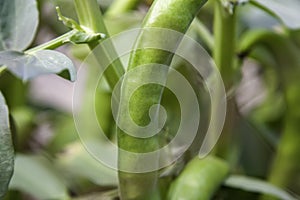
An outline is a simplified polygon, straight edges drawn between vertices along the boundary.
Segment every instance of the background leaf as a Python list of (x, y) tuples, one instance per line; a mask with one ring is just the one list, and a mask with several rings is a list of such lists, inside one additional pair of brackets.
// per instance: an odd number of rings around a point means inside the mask
[(0, 52), (0, 64), (7, 66), (7, 69), (15, 75), (20, 78), (24, 81), (28, 81), (27, 80), (43, 74), (59, 73), (65, 70), (69, 71), (71, 81), (75, 81), (76, 77), (76, 71), (71, 60), (66, 56), (60, 52), (49, 50), (43, 50), (30, 54), (25, 54), (20, 52), (14, 51), (6, 51)]
[(0, 50), (14, 50), (21, 51), (25, 49), (29, 46), (33, 39), (35, 35), (37, 29), (38, 23), (38, 13), (36, 0), (1, 0), (0, 3)]
[(18, 154), (15, 161), (15, 172), (11, 181), (10, 188), (20, 190), (35, 197), (39, 199), (67, 199), (68, 196), (66, 187), (60, 177), (54, 169), (51, 164), (48, 160), (41, 156), (30, 156)]
[(0, 173), (0, 199), (2, 199), (6, 192), (8, 187), (9, 182), (13, 173), (14, 159), (14, 151), (12, 142), (12, 138), (9, 124), (8, 109), (5, 102), (4, 97), (3, 98), (1, 91), (0, 93)]
[(61, 170), (67, 175), (73, 178), (69, 179), (74, 183), (74, 176), (77, 181), (80, 177), (85, 178), (89, 180), (95, 184), (105, 186), (116, 186), (118, 183), (117, 175), (117, 171), (106, 166), (104, 164), (92, 157), (83, 146), (81, 142), (76, 142), (68, 146), (64, 151), (56, 157), (58, 158), (56, 162)]
[(300, 7), (300, 1), (298, 0), (251, 0), (252, 3), (256, 5), (270, 13), (280, 19), (287, 27), (292, 29), (296, 29), (300, 28), (300, 17), (299, 13)]
[(267, 182), (257, 179), (244, 176), (234, 175), (231, 176), (225, 180), (224, 185), (229, 187), (236, 188), (247, 191), (260, 193), (267, 194), (286, 200), (297, 200), (289, 194), (283, 190)]

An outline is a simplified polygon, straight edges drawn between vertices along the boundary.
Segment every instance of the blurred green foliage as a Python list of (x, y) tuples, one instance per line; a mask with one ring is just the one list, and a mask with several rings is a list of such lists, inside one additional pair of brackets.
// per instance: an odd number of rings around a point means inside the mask
[[(277, 0), (272, 3), (263, 0), (253, 1), (233, 1), (222, 0), (223, 4), (233, 6), (237, 16), (236, 27), (236, 45), (233, 56), (237, 62), (237, 66), (232, 75), (235, 77), (230, 84), (228, 95), (235, 107), (234, 114), (236, 119), (229, 132), (231, 139), (222, 136), (221, 141), (226, 143), (223, 158), (227, 163), (231, 174), (241, 174), (258, 178), (275, 185), (270, 194), (280, 194), (283, 189), (296, 198), (300, 195), (300, 50), (300, 17), (299, 13), (300, 3), (296, 0)], [(31, 96), (31, 87), (34, 81), (23, 82), (4, 69), (0, 74), (0, 90), (6, 100), (12, 118), (10, 126), (16, 130), (14, 137), (15, 159), (15, 170), (5, 200), (30, 199), (116, 199), (118, 183), (116, 172), (94, 159), (83, 147), (78, 136), (71, 111), (43, 103)], [(209, 108), (211, 103), (202, 78), (189, 68), (189, 64), (181, 60), (174, 66), (186, 77), (197, 92), (201, 109), (201, 125), (197, 139), (182, 159), (168, 169), (162, 170), (163, 190), (167, 191), (171, 182), (175, 180), (168, 195), (174, 197), (180, 190), (173, 191), (177, 185), (185, 184), (181, 181), (195, 160), (184, 167), (198, 152), (202, 137), (201, 133), (206, 130), (209, 119)], [(38, 0), (39, 22), (38, 35), (30, 47), (40, 43), (40, 36), (46, 32), (52, 37), (58, 36), (69, 30), (57, 18), (55, 6), (59, 6), (65, 16), (75, 19), (77, 18), (72, 0)], [(251, 189), (252, 185), (257, 183), (247, 179), (231, 179), (230, 185), (225, 182), (221, 187), (213, 188), (213, 199), (273, 199), (274, 197), (258, 195), (264, 192), (269, 186)], [(151, 1), (140, 1), (140, 3), (121, 13), (114, 13), (103, 17), (110, 35), (140, 26)], [(106, 134), (112, 141), (116, 140), (115, 132), (116, 128), (110, 109), (111, 92), (105, 80), (101, 80), (98, 86), (94, 105), (84, 105), (83, 109), (93, 106), (97, 107), (97, 117)], [(214, 53), (213, 29), (213, 1), (209, 1), (198, 16), (203, 26), (193, 25), (187, 33), (204, 46), (209, 53)], [(240, 92), (236, 92), (241, 84), (242, 69), (258, 68), (254, 77), (262, 82), (263, 88), (252, 88), (257, 96), (263, 93), (265, 97), (259, 102), (251, 106), (250, 111), (242, 112), (243, 105), (251, 102), (251, 97), (241, 104), (238, 99), (247, 93), (252, 85)], [(180, 112), (174, 95), (166, 89), (162, 97), (162, 103), (170, 114), (165, 129), (169, 132), (166, 140), (171, 140), (173, 131), (177, 129)], [(75, 63), (83, 61), (90, 52), (86, 45), (73, 45), (61, 50), (73, 57)], [(87, 80), (84, 87), (86, 94), (92, 95), (94, 90), (89, 84), (91, 80), (97, 78), (91, 67), (86, 66)], [(44, 124), (49, 124), (50, 136), (45, 139), (40, 136), (48, 133), (40, 130)], [(100, 1), (99, 7), (105, 12), (109, 7), (110, 1)], [(91, 127), (85, 131), (94, 135), (95, 129)], [(210, 183), (209, 171), (203, 178)], [(185, 182), (194, 181), (192, 175)], [(227, 38), (230, 44), (233, 38)], [(90, 116), (86, 116), (86, 125)], [(248, 62), (255, 63), (249, 66)], [(189, 52), (197, 55), (197, 52)], [(169, 192), (161, 192), (165, 195)]]

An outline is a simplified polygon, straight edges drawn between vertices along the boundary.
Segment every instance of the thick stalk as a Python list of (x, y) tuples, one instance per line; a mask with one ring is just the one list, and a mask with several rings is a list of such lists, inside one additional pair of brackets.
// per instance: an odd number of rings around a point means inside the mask
[[(131, 96), (129, 90), (131, 87), (143, 85), (143, 80), (151, 80), (154, 74), (159, 76), (165, 82), (167, 78), (168, 69), (164, 69), (157, 72), (153, 67), (149, 67), (141, 71), (133, 77), (124, 79), (122, 87), (121, 102), (119, 113), (119, 124), (130, 124), (130, 117), (138, 126), (145, 126), (151, 123), (149, 117), (149, 108), (155, 104), (160, 104), (163, 88), (156, 84), (145, 85), (141, 87)], [(182, 0), (156, 0), (152, 5), (143, 23), (143, 28), (164, 28), (174, 30), (182, 33), (186, 32), (192, 21), (206, 0), (192, 0), (188, 1)], [(151, 199), (159, 199), (158, 184), (158, 171), (146, 173), (133, 173), (119, 172), (120, 190), (121, 198), (125, 200), (138, 199), (142, 200)], [(172, 53), (157, 49), (140, 49), (133, 52), (131, 56), (128, 69), (131, 70), (145, 64), (154, 63), (170, 65), (173, 55)], [(128, 151), (139, 153), (156, 151), (159, 147), (159, 137), (156, 135), (146, 139), (133, 137), (118, 129), (118, 141), (119, 147)], [(160, 32), (145, 31), (139, 35), (136, 45), (137, 48), (149, 43), (159, 43), (163, 44), (167, 41), (170, 41), (171, 35), (161, 34), (156, 34)], [(124, 168), (135, 169), (136, 166), (141, 164), (139, 160), (130, 159), (124, 155), (119, 151), (119, 164), (120, 168)], [(131, 116), (127, 116), (125, 112), (127, 108), (122, 102), (130, 101), (129, 110)], [(172, 48), (176, 48), (182, 38), (177, 38), (176, 41), (172, 40)], [(158, 165), (159, 159), (158, 156), (154, 160)], [(140, 132), (141, 136), (146, 133)], [(157, 109), (154, 113), (158, 113)], [(157, 115), (154, 120), (157, 120)]]
[[(219, 68), (226, 90), (230, 90), (234, 83), (236, 74), (235, 68), (236, 66), (236, 53), (235, 55), (236, 47), (236, 21), (237, 23), (235, 8), (232, 11), (232, 13), (223, 5), (221, 0), (215, 0), (214, 15), (214, 41), (213, 56), (216, 66)], [(237, 115), (236, 104), (234, 99), (230, 99), (227, 105), (227, 110), (226, 119), (220, 140), (217, 147), (217, 153), (222, 157), (228, 157), (228, 148), (232, 143), (232, 139), (233, 129), (237, 119)]]
[[(96, 0), (74, 0), (76, 10), (81, 27), (82, 26), (91, 31), (95, 33), (104, 33), (109, 38), (109, 34), (104, 23), (102, 14), (100, 10)], [(113, 89), (116, 84), (124, 73), (123, 67), (119, 59), (117, 59), (105, 70), (104, 74), (111, 89)], [(109, 50), (104, 49), (100, 48), (95, 48), (99, 45), (99, 41), (95, 41), (88, 44), (90, 49), (92, 50), (94, 54), (96, 59), (107, 59), (111, 64), (111, 57), (114, 57), (109, 54), (116, 54), (114, 47), (112, 43), (110, 43)], [(99, 60), (99, 63), (103, 62), (103, 60)], [(105, 54), (104, 56), (101, 54)]]

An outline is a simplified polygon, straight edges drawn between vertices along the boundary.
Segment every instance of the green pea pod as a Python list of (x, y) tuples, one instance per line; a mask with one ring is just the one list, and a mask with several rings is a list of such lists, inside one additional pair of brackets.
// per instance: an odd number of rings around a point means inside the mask
[(168, 195), (168, 200), (180, 200), (184, 199), (193, 200), (208, 200), (210, 199), (226, 177), (229, 171), (228, 165), (222, 160), (215, 157), (207, 157), (203, 159), (196, 157), (188, 163), (184, 169), (174, 182), (171, 184)]
[[(122, 85), (121, 102), (118, 116), (119, 124), (130, 124), (130, 117), (137, 125), (142, 126), (148, 125), (150, 121), (149, 114), (149, 109), (152, 105), (160, 103), (163, 90), (163, 87), (156, 84), (150, 84), (142, 86), (131, 96), (128, 89), (138, 85), (143, 85), (143, 80), (151, 80), (155, 71), (150, 67), (140, 70), (138, 74), (133, 77), (125, 78)], [(144, 31), (148, 28), (163, 28), (185, 33), (196, 15), (206, 0), (156, 0), (153, 3), (143, 23)], [(119, 172), (120, 190), (121, 198), (126, 200), (129, 199), (159, 199), (159, 195), (157, 183), (158, 175), (158, 171), (146, 173), (131, 173)], [(133, 52), (130, 59), (128, 69), (131, 70), (139, 66), (151, 63), (155, 63), (169, 65), (174, 54), (162, 50), (141, 48)], [(146, 139), (133, 137), (118, 129), (118, 143), (119, 147), (125, 150), (138, 153), (151, 152), (159, 148), (159, 138), (157, 135)], [(157, 34), (157, 32), (146, 31), (139, 34), (136, 44), (136, 48), (142, 47), (145, 44), (154, 42), (163, 44), (170, 39), (169, 35), (163, 34)], [(141, 161), (137, 160), (132, 160), (119, 151), (119, 165), (121, 169), (124, 168), (135, 169), (135, 166)], [(158, 76), (166, 81), (168, 69), (159, 70)], [(122, 103), (130, 100), (129, 109), (130, 116), (125, 114), (127, 107)], [(177, 40), (172, 47), (175, 49), (179, 43), (181, 38), (177, 38)], [(155, 162), (158, 162), (158, 156)]]
[[(269, 177), (269, 181), (277, 186), (285, 188), (285, 187), (292, 188), (297, 192), (300, 188), (299, 181), (295, 176), (300, 170), (300, 146), (299, 148), (300, 139), (299, 135), (300, 129), (299, 123), (300, 119), (300, 108), (299, 104), (300, 100), (299, 84), (300, 62), (299, 54), (300, 50), (286, 35), (284, 35), (266, 30), (255, 30), (257, 31), (248, 32), (244, 37), (241, 44), (240, 49), (243, 54), (251, 52), (256, 46), (262, 46), (271, 52), (276, 63), (276, 70), (278, 75), (282, 82), (286, 105), (287, 105), (287, 109), (285, 113), (285, 117), (282, 135), (278, 147), (276, 156), (275, 156)], [(266, 199), (270, 199), (270, 197), (266, 197)]]

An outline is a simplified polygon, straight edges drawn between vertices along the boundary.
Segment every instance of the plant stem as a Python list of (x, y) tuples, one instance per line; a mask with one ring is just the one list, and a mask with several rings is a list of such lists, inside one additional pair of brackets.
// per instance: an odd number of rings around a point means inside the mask
[[(235, 53), (236, 47), (236, 24), (237, 20), (236, 16), (235, 7), (231, 14), (224, 6), (220, 0), (215, 0), (214, 15), (214, 41), (213, 56), (216, 66), (219, 68), (226, 90), (230, 90), (234, 83), (236, 74), (235, 67), (236, 69), (236, 57)], [(232, 138), (235, 122), (236, 124), (238, 114), (237, 113), (235, 100), (231, 98), (227, 104), (227, 111), (226, 118), (220, 141), (217, 147), (217, 154), (224, 158), (228, 156), (228, 148), (232, 143)]]
[(142, 0), (114, 0), (113, 2), (105, 14), (105, 15), (110, 17), (112, 16), (116, 16), (127, 12), (132, 10), (136, 8), (141, 1)]
[[(206, 0), (192, 0), (188, 1), (182, 0), (156, 0), (152, 5), (143, 23), (143, 28), (147, 30), (141, 33), (137, 38), (136, 48), (142, 47), (145, 44), (151, 43), (164, 44), (168, 41), (172, 45), (172, 49), (176, 49), (182, 38), (175, 38), (162, 32), (146, 29), (149, 28), (157, 28), (154, 30), (162, 30), (160, 28), (170, 29), (178, 32), (185, 33), (189, 27), (192, 21)], [(158, 73), (153, 67), (148, 66), (133, 77), (129, 77), (124, 79), (122, 87), (121, 102), (119, 112), (119, 124), (131, 124), (131, 118), (138, 126), (145, 126), (158, 120), (157, 114), (154, 119), (150, 122), (149, 115), (149, 110), (152, 105), (160, 104), (163, 91), (163, 86), (156, 84), (152, 84), (144, 85), (143, 80), (152, 80), (153, 76), (157, 76), (161, 81), (166, 81), (167, 77), (168, 69), (161, 69)], [(120, 171), (119, 176), (121, 197), (125, 200), (136, 199), (146, 200), (147, 199), (159, 199), (158, 181), (158, 171), (143, 173), (129, 173)], [(134, 50), (131, 56), (128, 68), (130, 70), (137, 68), (142, 65), (154, 63), (159, 64), (170, 65), (174, 53), (167, 52), (159, 49), (151, 49), (143, 48)], [(160, 141), (157, 134), (148, 138), (137, 138), (129, 135), (119, 129), (118, 132), (118, 143), (120, 148), (131, 152), (140, 153), (152, 152), (158, 150)], [(131, 159), (123, 155), (122, 151), (119, 151), (119, 164), (120, 168), (125, 168), (136, 169), (136, 166), (146, 165), (138, 159)], [(130, 88), (143, 85), (131, 97)], [(159, 155), (153, 159), (153, 164), (159, 166)], [(128, 116), (126, 111), (129, 100), (130, 100), (129, 108), (130, 116)], [(142, 136), (144, 133), (137, 129), (138, 134)], [(160, 112), (157, 108), (154, 113)]]
[(72, 30), (50, 41), (35, 47), (27, 50), (23, 53), (28, 54), (29, 54), (42, 50), (48, 49), (52, 50), (57, 48), (67, 43), (68, 42), (67, 39), (71, 37), (71, 36), (76, 32)]
[(223, 6), (221, 0), (215, 0), (214, 19), (214, 36), (215, 42), (213, 56), (215, 63), (220, 70), (225, 86), (227, 90), (233, 85), (235, 76), (236, 58), (235, 60), (236, 36), (236, 22), (237, 22), (235, 10), (231, 13)]
[[(99, 8), (99, 6), (96, 0), (74, 0), (76, 10), (81, 27), (82, 26), (91, 31), (95, 33), (104, 33), (108, 38), (109, 34), (104, 23), (102, 14)], [(116, 84), (124, 73), (124, 69), (119, 59), (117, 59), (108, 67), (104, 73), (106, 79), (112, 90)], [(110, 45), (108, 50), (100, 48), (95, 48), (99, 45), (99, 41), (95, 41), (88, 44), (90, 49), (92, 50), (94, 54), (96, 59), (101, 59), (105, 58), (111, 60), (110, 58), (114, 56), (109, 54), (116, 54), (115, 48), (112, 43), (108, 43)], [(100, 64), (103, 60), (98, 60)], [(104, 52), (104, 56), (101, 54)]]

